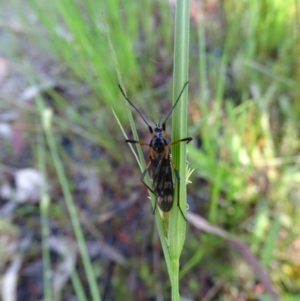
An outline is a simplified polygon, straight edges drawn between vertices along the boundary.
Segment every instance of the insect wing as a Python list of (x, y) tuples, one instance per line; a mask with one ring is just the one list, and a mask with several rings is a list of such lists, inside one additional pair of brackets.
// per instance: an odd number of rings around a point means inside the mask
[(160, 208), (163, 212), (168, 212), (171, 210), (173, 203), (174, 188), (173, 185), (172, 171), (170, 161), (169, 155), (167, 158), (164, 157), (160, 160), (151, 159), (151, 167), (149, 170), (150, 177), (152, 180), (152, 187), (157, 199), (157, 203)]

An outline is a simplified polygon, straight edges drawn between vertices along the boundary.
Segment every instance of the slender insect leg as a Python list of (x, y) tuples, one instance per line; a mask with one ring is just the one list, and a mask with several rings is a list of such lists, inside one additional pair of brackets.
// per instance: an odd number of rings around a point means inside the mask
[[(147, 165), (145, 170), (143, 172), (140, 179), (143, 184), (154, 194), (154, 192), (152, 188), (150, 188), (144, 180), (145, 176), (151, 165), (151, 160)], [(141, 145), (145, 145), (149, 146), (149, 143), (135, 140), (126, 139), (125, 141), (128, 143), (137, 143)]]
[(156, 198), (155, 205), (153, 211), (153, 215), (155, 215), (155, 213), (157, 205), (157, 200)]
[[(174, 162), (171, 160), (170, 159), (171, 164), (178, 182), (177, 185), (177, 205), (180, 211), (182, 216), (186, 222), (188, 222), (187, 221), (180, 206), (179, 194), (180, 192), (180, 177), (179, 173), (176, 168)], [(173, 145), (181, 142), (185, 142), (189, 143), (192, 139), (191, 137), (187, 137), (169, 143), (166, 147), (166, 149), (170, 148)], [(169, 151), (166, 151), (166, 155), (168, 152)]]
[[(145, 176), (151, 165), (151, 161), (147, 164), (146, 168), (143, 172), (140, 178), (141, 182), (147, 187), (147, 189), (151, 191), (155, 196), (156, 197), (155, 193), (151, 187), (144, 181)], [(128, 143), (137, 143), (137, 144), (149, 146), (149, 143), (135, 140), (126, 139), (125, 141)], [(156, 199), (154, 208), (153, 213), (154, 215), (157, 205), (157, 199)]]
[(185, 140), (188, 144), (191, 140), (192, 141), (193, 138), (191, 137), (185, 137), (187, 138), (183, 138), (172, 142), (167, 145), (170, 146), (181, 142), (185, 142)]
[[(167, 156), (169, 154), (169, 150), (171, 146), (177, 144), (181, 142), (187, 142), (187, 144), (194, 139), (191, 137), (187, 137), (185, 138), (184, 138), (168, 143), (165, 148), (165, 155)], [(177, 168), (173, 167), (175, 166), (173, 162), (171, 161), (172, 166), (175, 170)], [(177, 171), (178, 177), (179, 175)], [(139, 143), (139, 141), (136, 142)]]
[(136, 140), (126, 139), (125, 142), (130, 143), (144, 145), (149, 146), (149, 143), (141, 141)]
[[(149, 187), (149, 186), (144, 180), (145, 177), (147, 172), (149, 169), (151, 165), (151, 160), (147, 165), (146, 169), (143, 172), (140, 179), (141, 181), (148, 189), (149, 190), (153, 193), (155, 197), (156, 197), (155, 193), (152, 188)], [(157, 204), (157, 199), (156, 199), (154, 208), (153, 213), (154, 215), (156, 210)]]
[(174, 162), (171, 159), (171, 163), (177, 180), (177, 205), (180, 211), (182, 216), (186, 222), (187, 222), (186, 218), (180, 206), (180, 201), (179, 197), (180, 189), (180, 176), (178, 171), (175, 166)]
[(143, 172), (140, 179), (143, 184), (154, 194), (155, 194), (152, 188), (149, 187), (149, 186), (144, 180), (145, 177), (147, 172), (149, 169), (151, 165), (151, 160), (147, 165), (145, 170)]

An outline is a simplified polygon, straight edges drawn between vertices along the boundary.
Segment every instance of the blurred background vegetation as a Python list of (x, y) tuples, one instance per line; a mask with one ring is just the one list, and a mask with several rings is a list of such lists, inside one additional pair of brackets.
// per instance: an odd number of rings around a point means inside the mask
[[(160, 0), (126, 1), (65, 0), (37, 1), (1, 0), (0, 55), (0, 143), (1, 147), (0, 202), (0, 290), (4, 301), (15, 293), (15, 300), (101, 300), (122, 300), (170, 300), (170, 285), (146, 189), (139, 181), (140, 171), (112, 113), (113, 108), (128, 135), (132, 137), (124, 100), (119, 90), (114, 56), (109, 45), (107, 29), (118, 61), (120, 73), (130, 99), (155, 123), (171, 106), (173, 58), (173, 41), (175, 1)], [(188, 188), (188, 209), (246, 244), (265, 270), (281, 300), (300, 300), (300, 159), (299, 155), (300, 77), (300, 0), (249, 0), (245, 1), (191, 0), (189, 92), (189, 114), (188, 135), (194, 139), (188, 148), (189, 167), (194, 169)], [(272, 300), (266, 288), (262, 285), (260, 271), (247, 264), (247, 256), (243, 256), (224, 239), (189, 225), (181, 261), (182, 276), (180, 286), (182, 300)], [(151, 139), (143, 122), (135, 115), (141, 141)], [(48, 112), (45, 108), (52, 109), (52, 124), (47, 128)], [(170, 133), (170, 121), (166, 128)]]

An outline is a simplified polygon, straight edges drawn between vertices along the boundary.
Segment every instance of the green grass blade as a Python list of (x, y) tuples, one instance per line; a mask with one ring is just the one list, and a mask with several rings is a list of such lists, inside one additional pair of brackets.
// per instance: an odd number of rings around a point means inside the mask
[[(51, 273), (51, 266), (50, 251), (48, 245), (49, 231), (48, 214), (49, 210), (50, 198), (47, 192), (45, 185), (42, 185), (42, 192), (40, 204), (41, 224), (42, 249), (43, 264), (43, 268), (44, 298), (46, 300), (53, 300), (52, 294), (51, 281), (50, 277)], [(41, 171), (44, 177), (46, 183), (48, 183), (46, 176), (46, 161), (45, 152), (46, 154), (45, 142), (42, 135), (38, 134), (37, 141), (38, 139), (37, 148), (37, 154), (39, 170)], [(39, 133), (38, 129), (37, 133)]]
[[(180, 92), (184, 85), (188, 80), (189, 48), (189, 28), (190, 12), (189, 14), (190, 5), (189, 1), (176, 0), (176, 7), (175, 32), (174, 58), (173, 103), (175, 102)], [(172, 300), (180, 300), (179, 287), (179, 261), (185, 239), (186, 224), (177, 205), (177, 192), (175, 188), (174, 205), (170, 214), (169, 227), (169, 247), (172, 266)], [(188, 89), (185, 89), (177, 106), (173, 113), (172, 124), (172, 141), (187, 137), (187, 109)], [(186, 214), (186, 143), (182, 143), (175, 145), (172, 149), (172, 159), (179, 172), (181, 180), (180, 182), (180, 206), (184, 214)]]
[(58, 177), (63, 193), (66, 204), (70, 217), (72, 225), (77, 242), (79, 250), (83, 263), (84, 268), (86, 272), (87, 278), (91, 292), (92, 298), (95, 301), (100, 301), (101, 299), (98, 284), (94, 272), (93, 267), (90, 260), (82, 229), (77, 215), (76, 208), (74, 203), (69, 185), (58, 151), (54, 136), (52, 130), (51, 123), (52, 115), (52, 111), (46, 110), (43, 103), (41, 98), (37, 95), (37, 106), (43, 122), (43, 127), (50, 150), (50, 152)]

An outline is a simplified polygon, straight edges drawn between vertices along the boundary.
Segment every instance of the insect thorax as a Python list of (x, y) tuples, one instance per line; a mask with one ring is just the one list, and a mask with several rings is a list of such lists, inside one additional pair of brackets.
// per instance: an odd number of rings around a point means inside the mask
[(168, 143), (166, 138), (163, 135), (163, 130), (161, 127), (157, 126), (154, 130), (154, 135), (150, 143), (150, 147), (152, 147), (154, 151), (154, 152), (159, 158), (163, 153), (164, 155), (165, 147)]

